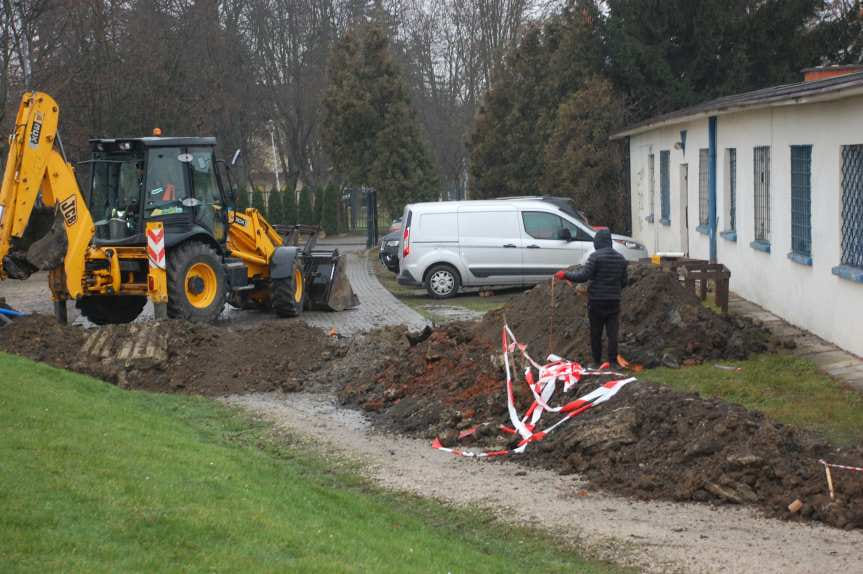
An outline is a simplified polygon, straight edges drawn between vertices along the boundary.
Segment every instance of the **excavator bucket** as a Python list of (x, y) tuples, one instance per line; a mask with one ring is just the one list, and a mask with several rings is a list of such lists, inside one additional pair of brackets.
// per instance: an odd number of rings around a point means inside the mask
[(315, 309), (321, 309), (339, 311), (359, 306), (359, 300), (353, 291), (346, 272), (346, 256), (339, 255), (338, 250), (331, 251), (313, 251), (307, 261), (307, 288), (310, 306)]

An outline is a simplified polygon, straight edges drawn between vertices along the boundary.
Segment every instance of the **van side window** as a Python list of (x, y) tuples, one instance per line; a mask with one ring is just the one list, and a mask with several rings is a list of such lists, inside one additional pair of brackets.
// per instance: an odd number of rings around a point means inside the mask
[(570, 230), (571, 235), (575, 241), (585, 241), (592, 242), (593, 238), (585, 231), (580, 227), (564, 219), (563, 222), (565, 226)]
[(559, 216), (549, 213), (524, 211), (522, 216), (524, 227), (527, 234), (536, 239), (551, 240), (558, 239), (558, 231), (563, 228), (563, 221)]

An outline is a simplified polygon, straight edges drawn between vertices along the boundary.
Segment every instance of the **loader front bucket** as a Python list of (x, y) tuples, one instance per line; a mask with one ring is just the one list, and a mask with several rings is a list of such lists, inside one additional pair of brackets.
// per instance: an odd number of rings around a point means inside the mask
[(308, 262), (309, 268), (307, 290), (311, 307), (317, 309), (340, 311), (358, 306), (359, 300), (353, 291), (346, 272), (346, 256), (340, 256), (337, 250), (333, 251), (313, 251)]

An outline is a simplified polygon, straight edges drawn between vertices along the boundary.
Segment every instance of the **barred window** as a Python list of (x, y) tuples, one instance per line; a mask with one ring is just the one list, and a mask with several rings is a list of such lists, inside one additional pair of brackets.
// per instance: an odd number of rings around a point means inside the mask
[(727, 230), (732, 231), (736, 231), (736, 205), (737, 161), (735, 148), (728, 148), (726, 151), (726, 197), (727, 215), (728, 221), (727, 226)]
[(770, 180), (770, 146), (760, 146), (753, 149), (754, 169), (754, 232), (756, 241), (770, 242), (770, 200), (769, 196)]
[(650, 222), (654, 222), (655, 208), (655, 169), (654, 154), (650, 153), (648, 157), (648, 175), (649, 181), (648, 185), (649, 201), (649, 214), (648, 218)]
[(660, 151), (660, 189), (661, 211), (661, 221), (666, 224), (670, 223), (670, 151)]
[(811, 256), (811, 159), (812, 145), (791, 145), (791, 226), (792, 252), (802, 255)]
[(841, 264), (859, 268), (863, 268), (863, 144), (842, 146), (842, 214), (841, 237)]
[(699, 205), (699, 226), (707, 226), (709, 221), (708, 210), (708, 204), (709, 150), (705, 148), (699, 150), (699, 185), (698, 189)]

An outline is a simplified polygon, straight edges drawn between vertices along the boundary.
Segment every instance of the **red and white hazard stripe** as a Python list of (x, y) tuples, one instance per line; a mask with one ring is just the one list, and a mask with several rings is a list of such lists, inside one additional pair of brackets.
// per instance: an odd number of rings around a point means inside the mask
[(863, 472), (863, 468), (859, 467), (849, 466), (831, 463), (828, 463), (822, 459), (819, 459), (818, 463), (820, 463), (826, 467), (828, 467), (847, 470), (859, 472)]
[[(500, 429), (505, 432), (519, 435), (521, 440), (514, 449), (476, 452), (455, 448), (444, 447), (438, 437), (433, 441), (432, 447), (458, 456), (478, 458), (487, 458), (522, 453), (530, 443), (542, 440), (567, 421), (595, 406), (609, 400), (624, 386), (637, 380), (632, 377), (609, 382), (574, 401), (553, 408), (548, 404), (555, 391), (558, 379), (564, 381), (564, 392), (587, 376), (606, 375), (620, 375), (606, 369), (590, 370), (582, 368), (580, 364), (565, 360), (555, 355), (549, 355), (547, 365), (539, 365), (527, 354), (526, 345), (519, 343), (508, 326), (504, 325), (502, 332), (502, 347), (506, 376), (506, 387), (507, 408), (512, 427), (501, 425)], [(512, 371), (510, 359), (517, 349), (528, 364), (524, 370), (525, 380), (534, 398), (533, 402), (523, 415), (519, 415), (515, 405)], [(559, 420), (544, 430), (537, 431), (536, 426), (544, 412), (564, 413)], [(475, 428), (459, 433), (459, 440), (474, 433)], [(534, 377), (533, 369), (538, 370), (538, 379)]]
[(151, 265), (160, 269), (165, 269), (165, 256), (164, 227), (161, 225), (148, 226), (146, 231), (147, 239), (147, 252), (149, 261)]

